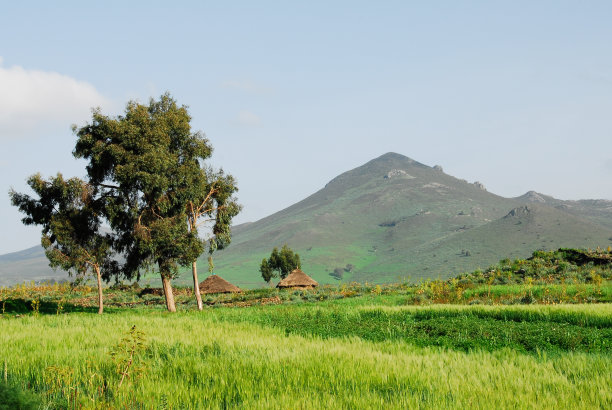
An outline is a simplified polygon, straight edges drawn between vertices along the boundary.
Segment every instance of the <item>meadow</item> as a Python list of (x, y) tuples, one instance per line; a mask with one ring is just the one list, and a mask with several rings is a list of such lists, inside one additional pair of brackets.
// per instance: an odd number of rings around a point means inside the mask
[(0, 408), (94, 409), (279, 408), (612, 408), (612, 286), (609, 269), (592, 263), (556, 267), (552, 277), (545, 262), (550, 255), (544, 253), (528, 261), (501, 261), (497, 267), (460, 276), (450, 280), (380, 285), (351, 283), (308, 290), (256, 289), (235, 295), (204, 295), (205, 309), (197, 312), (189, 288), (177, 289), (178, 314), (165, 313), (162, 297), (135, 284), (105, 288), (106, 314), (96, 315), (95, 290), (85, 285), (25, 285), (0, 289), (0, 370)]
[(156, 308), (118, 309), (101, 316), (90, 313), (3, 315), (0, 347), (4, 384), (17, 391), (35, 392), (37, 400), (47, 408), (377, 408), (439, 408), (460, 407), (483, 408), (610, 408), (612, 402), (612, 306), (607, 304), (489, 306), (473, 305), (444, 305), (414, 306), (398, 305), (391, 297), (373, 294), (351, 298), (264, 306), (208, 308), (202, 312), (182, 311), (173, 315)]

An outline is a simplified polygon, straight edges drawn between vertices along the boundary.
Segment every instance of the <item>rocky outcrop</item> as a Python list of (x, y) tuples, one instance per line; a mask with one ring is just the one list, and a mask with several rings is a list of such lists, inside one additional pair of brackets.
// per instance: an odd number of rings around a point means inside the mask
[(474, 185), (478, 188), (482, 190), (487, 191), (486, 187), (481, 182), (477, 181), (472, 184)]
[(389, 179), (398, 177), (402, 177), (411, 179), (415, 177), (409, 175), (406, 171), (399, 169), (391, 169), (384, 177), (385, 179)]
[(504, 219), (509, 218), (523, 217), (531, 215), (533, 211), (533, 208), (527, 205), (525, 205), (512, 209), (504, 218)]
[(540, 194), (534, 191), (528, 191), (527, 193), (520, 197), (518, 197), (522, 200), (535, 203), (545, 203), (547, 202), (545, 198)]

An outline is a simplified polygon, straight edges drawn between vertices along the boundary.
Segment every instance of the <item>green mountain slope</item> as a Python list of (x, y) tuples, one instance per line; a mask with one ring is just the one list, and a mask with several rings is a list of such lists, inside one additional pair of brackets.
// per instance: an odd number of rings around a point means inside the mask
[[(445, 278), (457, 273), (487, 266), (505, 257), (528, 257), (533, 250), (541, 248), (608, 246), (612, 241), (612, 201), (598, 200), (562, 201), (532, 191), (518, 198), (504, 198), (488, 192), (478, 183), (470, 183), (446, 174), (438, 167), (430, 167), (399, 154), (388, 153), (331, 180), (324, 188), (288, 208), (255, 222), (233, 227), (233, 241), (229, 248), (215, 254), (215, 272), (240, 286), (253, 287), (265, 285), (258, 270), (261, 260), (269, 255), (273, 247), (287, 244), (301, 255), (304, 270), (320, 283), (337, 283), (330, 274), (334, 269), (354, 265), (354, 270), (344, 273), (344, 281), (390, 282), (400, 279)], [(8, 276), (12, 282), (44, 277), (68, 277), (65, 273), (50, 271), (41, 248), (36, 247), (9, 260), (0, 256), (0, 284), (7, 283)], [(198, 263), (201, 277), (205, 277), (207, 264), (205, 254)], [(178, 284), (190, 285), (189, 272), (186, 268)]]
[(34, 281), (54, 280), (59, 281), (68, 279), (68, 274), (60, 270), (55, 271), (48, 266), (48, 261), (44, 253), (43, 247), (39, 245), (21, 251), (0, 255), (0, 286), (9, 286), (18, 283)]
[(560, 200), (534, 191), (530, 191), (525, 194), (514, 199), (524, 203), (537, 203), (551, 206), (567, 212), (573, 215), (588, 219), (596, 223), (612, 229), (612, 201), (600, 199), (574, 200)]
[[(274, 246), (287, 244), (301, 255), (304, 269), (322, 284), (336, 282), (329, 274), (334, 268), (355, 265), (354, 272), (346, 273), (343, 280), (382, 282), (408, 278), (412, 280), (429, 277), (447, 277), (458, 272), (488, 265), (506, 256), (528, 256), (535, 249), (542, 247), (607, 245), (612, 234), (612, 229), (601, 227), (559, 209), (545, 205), (537, 206), (535, 228), (521, 233), (504, 216), (525, 201), (518, 198), (506, 199), (488, 192), (477, 184), (472, 184), (398, 154), (388, 153), (332, 180), (320, 191), (284, 210), (259, 221), (235, 228), (232, 246), (215, 256), (218, 274), (246, 286), (262, 285), (257, 266)], [(564, 223), (556, 226), (557, 218)]]
[(485, 268), (501, 257), (518, 258), (525, 258), (531, 255), (534, 250), (549, 250), (564, 247), (592, 248), (612, 244), (611, 230), (558, 209), (539, 204), (529, 204), (512, 209), (507, 215), (494, 221), (442, 241), (422, 251), (444, 256), (445, 259), (441, 261), (437, 258), (422, 258), (429, 269), (440, 273), (440, 277), (450, 277), (449, 272), (456, 273), (468, 271), (477, 268)]

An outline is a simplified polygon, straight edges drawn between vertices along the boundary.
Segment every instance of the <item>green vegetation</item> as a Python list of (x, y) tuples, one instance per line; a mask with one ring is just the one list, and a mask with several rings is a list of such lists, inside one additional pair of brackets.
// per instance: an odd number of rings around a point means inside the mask
[(51, 408), (380, 408), (524, 408), (537, 403), (539, 408), (609, 408), (612, 404), (612, 284), (610, 251), (563, 249), (552, 252), (536, 252), (527, 260), (503, 260), (489, 268), (447, 280), (382, 285), (352, 283), (307, 290), (256, 289), (239, 294), (205, 296), (203, 313), (194, 309), (193, 288), (175, 288), (178, 314), (167, 315), (162, 291), (133, 284), (105, 288), (106, 316), (95, 315), (96, 289), (83, 285), (53, 285), (0, 288), (0, 366), (5, 366), (0, 391), (14, 403)]
[[(382, 285), (354, 282), (337, 286), (326, 285), (307, 292), (299, 291), (285, 291), (270, 287), (246, 291), (238, 294), (207, 295), (202, 303), (209, 306), (245, 306), (334, 300), (369, 295), (382, 295), (397, 305), (460, 304), (549, 304), (612, 303), (612, 255), (610, 251), (598, 249), (592, 251), (562, 248), (556, 251), (535, 251), (530, 259), (503, 260), (485, 270), (478, 270), (446, 280), (424, 281), (413, 285), (408, 282)], [(96, 299), (91, 286), (65, 283), (46, 285), (20, 285), (9, 288), (0, 288), (0, 303), (4, 303), (9, 312), (24, 313), (32, 310), (32, 302), (39, 301), (41, 311), (53, 312), (61, 306), (65, 310), (88, 311), (95, 305)], [(145, 306), (158, 307), (165, 303), (161, 289), (143, 287), (136, 282), (131, 285), (116, 285), (104, 290), (107, 308), (115, 308)], [(176, 287), (175, 294), (179, 309), (194, 309), (193, 291), (186, 287)]]
[[(111, 277), (140, 278), (140, 273), (155, 265), (161, 276), (167, 310), (176, 311), (171, 281), (178, 276), (180, 266), (191, 265), (197, 306), (201, 311), (202, 305), (198, 284), (196, 260), (208, 246), (210, 254), (230, 243), (232, 218), (238, 214), (240, 207), (232, 195), (237, 191), (233, 177), (203, 165), (212, 153), (212, 148), (201, 132), (192, 132), (187, 107), (179, 106), (169, 94), (163, 94), (158, 101), (151, 99), (148, 106), (132, 101), (127, 104), (124, 115), (111, 117), (102, 114), (99, 109), (93, 111), (92, 122), (80, 128), (72, 127), (77, 139), (73, 155), (87, 161), (87, 181), (76, 179), (64, 180), (60, 174), (46, 182), (39, 174), (30, 177), (28, 183), (39, 199), (10, 191), (11, 201), (25, 215), (23, 223), (41, 225), (43, 229), (42, 242), (51, 266), (83, 274), (90, 269), (95, 270), (99, 291), (99, 313), (103, 313), (102, 277), (108, 281)], [(199, 236), (199, 229), (207, 224), (212, 234), (206, 241)], [(103, 233), (100, 228), (102, 219), (110, 225), (111, 233)], [(121, 265), (110, 257), (113, 251), (120, 255)]]
[(0, 410), (34, 410), (40, 408), (42, 404), (40, 398), (32, 392), (23, 390), (9, 385), (2, 381), (0, 381)]
[[(256, 222), (234, 227), (232, 246), (218, 254), (216, 258), (217, 271), (229, 281), (242, 287), (260, 287), (265, 284), (257, 272), (257, 263), (269, 255), (269, 250), (274, 243), (286, 243), (299, 254), (306, 273), (321, 284), (338, 283), (339, 270), (333, 277), (330, 273), (350, 263), (355, 269), (342, 275), (342, 282), (368, 282), (381, 284), (407, 280), (414, 282), (437, 278), (446, 279), (461, 273), (485, 268), (499, 260), (501, 255), (523, 259), (529, 257), (534, 249), (548, 250), (562, 247), (595, 247), (612, 245), (612, 215), (610, 201), (551, 201), (547, 203), (531, 203), (529, 198), (503, 198), (483, 190), (474, 185), (397, 154), (389, 153), (334, 178), (319, 191), (290, 207)], [(198, 261), (204, 267), (205, 259)], [(389, 173), (393, 170), (406, 172)]]
[[(540, 408), (608, 408), (612, 403), (609, 385), (612, 372), (611, 315), (610, 305), (502, 307), (465, 306), (399, 307), (381, 306), (384, 296), (367, 296), (312, 305), (308, 304), (183, 312), (171, 317), (157, 310), (121, 311), (101, 317), (87, 314), (25, 316), (2, 319), (3, 332), (0, 336), (0, 360), (6, 364), (8, 383), (34, 391), (53, 408), (103, 407), (242, 408), (333, 407), (374, 408), (524, 407), (537, 402)], [(133, 365), (126, 370), (126, 359), (132, 350)], [(122, 367), (116, 364), (117, 351), (123, 352)], [(141, 332), (137, 340), (130, 336), (132, 329)], [(130, 344), (139, 343), (140, 349), (130, 349)]]
[(292, 270), (300, 268), (300, 256), (292, 251), (287, 245), (283, 245), (280, 251), (275, 247), (272, 251), (270, 257), (267, 259), (263, 259), (260, 266), (260, 270), (262, 277), (269, 284), (272, 278), (279, 277), (282, 279), (286, 278)]
[(37, 174), (28, 178), (28, 184), (37, 195), (38, 199), (10, 190), (11, 203), (26, 215), (22, 220), (25, 225), (42, 225), (42, 244), (51, 267), (60, 268), (69, 272), (74, 270), (80, 278), (93, 270), (97, 281), (99, 314), (103, 314), (102, 270), (104, 270), (104, 277), (108, 281), (113, 274), (118, 275), (117, 262), (112, 259), (112, 237), (107, 233), (100, 232), (103, 201), (95, 195), (94, 188), (78, 178), (64, 179), (61, 173), (47, 181)]
[[(382, 284), (403, 281), (417, 282), (433, 279), (445, 279), (494, 264), (502, 256), (524, 259), (530, 256), (534, 249), (547, 250), (563, 247), (606, 247), (612, 244), (612, 202), (604, 200), (563, 201), (533, 193), (517, 198), (502, 198), (467, 182), (398, 154), (388, 153), (329, 181), (324, 188), (292, 206), (258, 221), (232, 227), (232, 245), (215, 254), (215, 272), (242, 288), (257, 288), (267, 286), (258, 269), (263, 258), (268, 259), (273, 246), (285, 243), (300, 256), (305, 272), (320, 284), (349, 283), (353, 281)], [(8, 285), (60, 276), (47, 268), (47, 262), (39, 248), (0, 257), (0, 284)], [(181, 276), (173, 280), (172, 285), (186, 286), (192, 284), (191, 265), (179, 268)], [(205, 255), (198, 259), (196, 268), (206, 270), (209, 264)], [(353, 266), (349, 273), (341, 269), (349, 264)], [(151, 286), (161, 286), (161, 282), (151, 280)]]

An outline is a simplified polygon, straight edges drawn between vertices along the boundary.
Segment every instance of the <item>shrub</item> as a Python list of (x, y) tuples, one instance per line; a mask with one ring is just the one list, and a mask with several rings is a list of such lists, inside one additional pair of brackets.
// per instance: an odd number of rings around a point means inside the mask
[(35, 394), (28, 391), (23, 391), (16, 387), (10, 386), (0, 381), (0, 410), (24, 409), (34, 409), (41, 408), (42, 405), (39, 399)]

